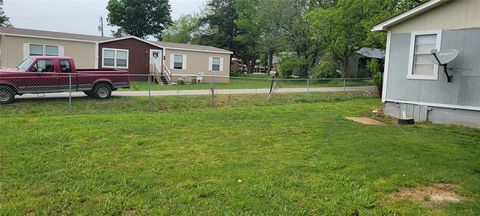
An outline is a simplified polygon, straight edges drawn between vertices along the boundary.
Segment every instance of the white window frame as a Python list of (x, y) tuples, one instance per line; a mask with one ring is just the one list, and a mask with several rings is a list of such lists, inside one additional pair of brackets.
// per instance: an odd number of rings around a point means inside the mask
[[(172, 53), (170, 56), (170, 69), (173, 70), (186, 70), (187, 68), (187, 55), (176, 53)], [(174, 65), (175, 63), (175, 58), (176, 54), (178, 56), (182, 56), (182, 68), (180, 69), (175, 69)]]
[(441, 29), (439, 30), (417, 31), (411, 33), (410, 48), (409, 55), (409, 59), (408, 70), (407, 79), (426, 80), (438, 80), (439, 65), (438, 64), (434, 64), (433, 75), (415, 75), (413, 74), (414, 70), (415, 48), (416, 44), (415, 44), (417, 35), (418, 36), (427, 35), (433, 35), (433, 34), (437, 35), (436, 41), (436, 45), (435, 49), (440, 50), (441, 46), (442, 38), (442, 31)]
[[(224, 62), (224, 58), (219, 56), (213, 56), (209, 57), (209, 71), (214, 72), (223, 72)], [(219, 58), (220, 60), (219, 70), (218, 71), (214, 71), (213, 68), (213, 59), (215, 58)]]
[(58, 51), (58, 55), (56, 56), (64, 56), (64, 47), (62, 46), (50, 44), (32, 43), (24, 43), (24, 59), (29, 58), (31, 53), (30, 46), (31, 45), (35, 45), (42, 46), (42, 56), (46, 56), (46, 47), (48, 46), (52, 46), (57, 47)]
[[(106, 48), (102, 48), (102, 67), (105, 68), (113, 68), (124, 69), (128, 69), (129, 67), (129, 51), (128, 49), (124, 49)], [(127, 52), (126, 66), (125, 67), (121, 66), (117, 66), (117, 52), (120, 51)], [(114, 51), (114, 66), (106, 66), (105, 63), (105, 52), (106, 50), (110, 51)]]

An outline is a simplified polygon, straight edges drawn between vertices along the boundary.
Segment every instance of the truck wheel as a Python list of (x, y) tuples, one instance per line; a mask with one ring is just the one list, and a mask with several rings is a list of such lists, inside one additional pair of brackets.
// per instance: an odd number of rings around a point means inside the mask
[(101, 84), (96, 85), (93, 90), (93, 96), (97, 99), (101, 100), (108, 99), (111, 97), (112, 91), (111, 86), (107, 84), (103, 83), (99, 83)]
[(84, 91), (84, 92), (87, 96), (91, 97), (95, 96), (93, 94), (93, 91)]
[(8, 104), (13, 102), (15, 98), (15, 91), (11, 88), (7, 86), (0, 86), (0, 104)]

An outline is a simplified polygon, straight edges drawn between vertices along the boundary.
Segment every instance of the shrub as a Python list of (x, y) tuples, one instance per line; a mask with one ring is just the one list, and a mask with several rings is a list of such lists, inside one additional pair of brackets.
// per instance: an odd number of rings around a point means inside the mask
[(335, 63), (328, 61), (322, 61), (315, 69), (313, 75), (316, 78), (337, 78), (341, 75), (335, 70), (337, 70), (337, 66)]
[(382, 89), (383, 83), (382, 74), (380, 70), (380, 65), (377, 59), (371, 59), (367, 64), (367, 68), (373, 78), (375, 86), (376, 86), (380, 97), (382, 94)]
[(285, 57), (280, 63), (280, 72), (281, 76), (286, 77), (292, 77), (293, 75), (303, 77), (307, 77), (308, 75), (308, 70), (309, 64), (307, 60), (305, 58), (301, 57)]

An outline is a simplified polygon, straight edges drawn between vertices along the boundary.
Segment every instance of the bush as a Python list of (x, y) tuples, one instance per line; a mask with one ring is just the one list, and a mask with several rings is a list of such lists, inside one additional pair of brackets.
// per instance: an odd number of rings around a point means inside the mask
[(307, 60), (305, 58), (301, 57), (285, 57), (280, 63), (280, 72), (281, 76), (286, 77), (292, 77), (293, 75), (301, 77), (307, 77), (308, 75), (308, 70), (309, 64)]
[(380, 70), (380, 65), (377, 59), (371, 59), (367, 64), (367, 68), (373, 78), (375, 86), (376, 86), (380, 96), (382, 95), (383, 83), (382, 74)]
[(337, 70), (337, 66), (335, 63), (328, 61), (322, 61), (315, 69), (313, 75), (316, 78), (337, 78), (341, 75), (335, 70)]

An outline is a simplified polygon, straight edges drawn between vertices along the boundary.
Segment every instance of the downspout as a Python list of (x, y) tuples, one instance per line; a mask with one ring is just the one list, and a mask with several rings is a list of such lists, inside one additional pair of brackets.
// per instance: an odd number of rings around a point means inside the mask
[(94, 66), (95, 64), (95, 69), (99, 69), (99, 63), (100, 65), (99, 60), (99, 42), (95, 42), (95, 62)]

